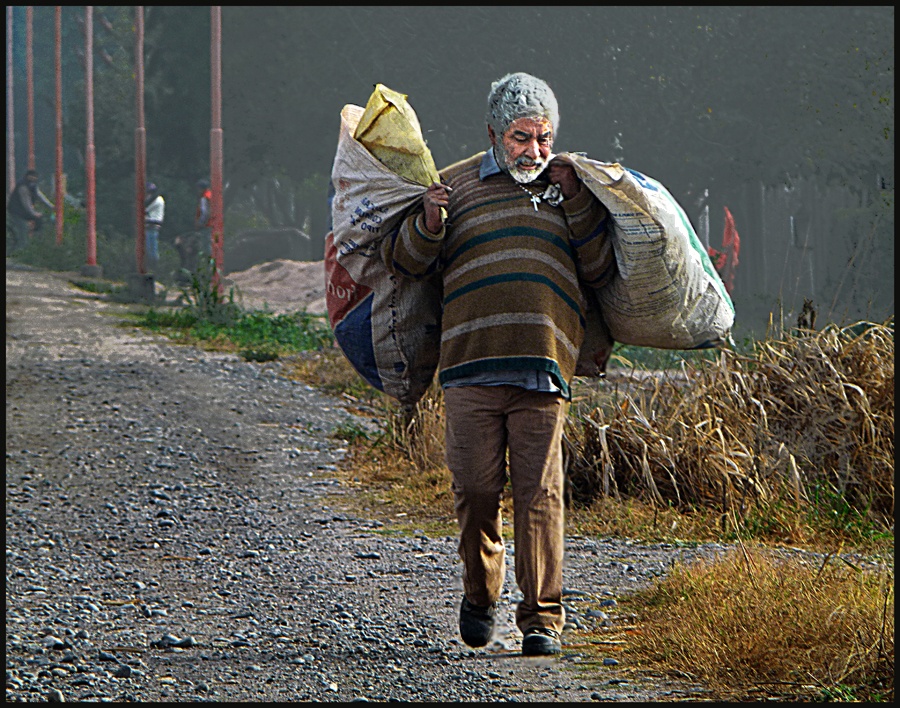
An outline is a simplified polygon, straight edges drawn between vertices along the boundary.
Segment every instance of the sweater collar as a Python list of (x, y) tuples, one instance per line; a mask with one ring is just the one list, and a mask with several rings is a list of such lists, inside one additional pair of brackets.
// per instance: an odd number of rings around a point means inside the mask
[(490, 176), (502, 172), (494, 156), (493, 147), (490, 147), (485, 153), (482, 159), (479, 172), (479, 179), (483, 180)]

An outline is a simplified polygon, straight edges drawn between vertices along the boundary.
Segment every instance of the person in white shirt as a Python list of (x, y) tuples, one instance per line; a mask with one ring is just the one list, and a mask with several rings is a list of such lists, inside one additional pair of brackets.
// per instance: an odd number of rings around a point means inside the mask
[(164, 219), (165, 201), (158, 191), (157, 185), (151, 182), (147, 185), (145, 201), (145, 254), (147, 269), (151, 273), (156, 271), (159, 260), (159, 233)]

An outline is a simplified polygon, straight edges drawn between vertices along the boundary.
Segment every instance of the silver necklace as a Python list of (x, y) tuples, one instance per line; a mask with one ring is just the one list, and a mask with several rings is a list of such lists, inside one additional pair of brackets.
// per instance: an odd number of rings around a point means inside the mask
[(528, 194), (535, 211), (538, 212), (538, 206), (543, 200), (552, 206), (559, 206), (563, 198), (559, 185), (555, 184), (550, 184), (542, 194), (538, 194), (533, 192), (527, 188), (521, 183), (515, 181), (515, 184)]

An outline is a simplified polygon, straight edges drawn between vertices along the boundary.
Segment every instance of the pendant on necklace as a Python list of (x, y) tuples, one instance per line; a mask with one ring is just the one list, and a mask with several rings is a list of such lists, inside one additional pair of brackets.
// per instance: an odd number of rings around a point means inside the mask
[(520, 183), (518, 186), (529, 195), (531, 201), (536, 212), (538, 211), (538, 205), (543, 201), (547, 201), (547, 203), (554, 207), (559, 206), (564, 199), (560, 187), (556, 184), (549, 185), (543, 194), (537, 194), (532, 192)]
[(522, 184), (518, 184), (519, 188), (523, 190), (529, 197), (532, 204), (536, 213), (538, 210), (538, 204), (542, 201), (542, 197), (538, 194), (533, 193)]

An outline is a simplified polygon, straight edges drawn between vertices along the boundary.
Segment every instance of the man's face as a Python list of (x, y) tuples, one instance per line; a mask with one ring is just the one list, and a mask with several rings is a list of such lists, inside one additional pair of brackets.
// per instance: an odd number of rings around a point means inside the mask
[(489, 134), (502, 168), (506, 169), (518, 183), (528, 183), (537, 178), (545, 167), (552, 153), (553, 131), (551, 122), (545, 118), (535, 117), (514, 119), (499, 140), (489, 126)]

